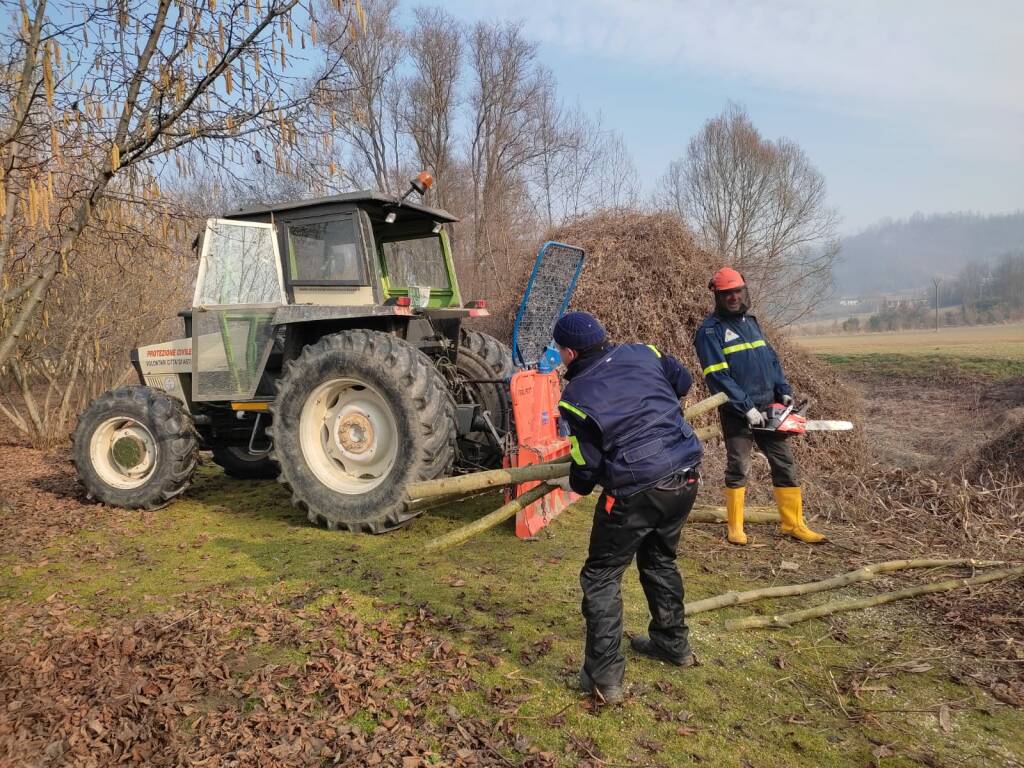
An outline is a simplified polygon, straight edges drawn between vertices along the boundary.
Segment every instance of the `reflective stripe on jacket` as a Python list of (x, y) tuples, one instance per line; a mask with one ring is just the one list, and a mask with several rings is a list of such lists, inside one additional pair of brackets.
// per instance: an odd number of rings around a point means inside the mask
[(728, 407), (741, 415), (753, 408), (764, 409), (785, 395), (791, 395), (791, 389), (784, 375), (774, 349), (767, 343), (755, 317), (747, 314), (736, 317), (724, 317), (712, 312), (704, 321), (695, 336), (695, 346), (709, 390), (713, 393), (725, 392), (730, 400)]
[(676, 470), (699, 465), (702, 454), (702, 448), (691, 427), (682, 417), (679, 401), (690, 389), (692, 377), (677, 360), (648, 345), (632, 344), (606, 348), (601, 354), (574, 363), (559, 406), (561, 416), (569, 427), (573, 465), (570, 472), (570, 485), (576, 493), (587, 494), (599, 483), (611, 495), (624, 497), (653, 486)]

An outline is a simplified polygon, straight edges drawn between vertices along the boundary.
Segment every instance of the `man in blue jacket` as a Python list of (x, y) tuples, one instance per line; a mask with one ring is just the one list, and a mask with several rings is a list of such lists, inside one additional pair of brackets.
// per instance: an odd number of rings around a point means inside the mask
[(691, 389), (692, 377), (678, 361), (647, 344), (611, 345), (601, 324), (589, 313), (575, 312), (562, 316), (552, 333), (568, 371), (559, 410), (569, 429), (573, 461), (567, 483), (577, 494), (589, 495), (599, 483), (602, 487), (593, 521), (588, 556), (580, 576), (583, 593), (582, 611), (587, 624), (585, 658), (580, 675), (580, 686), (600, 701), (615, 703), (621, 700), (625, 661), (620, 649), (622, 634), (621, 577), (636, 555), (641, 584), (651, 613), (648, 636), (631, 637), (631, 646), (639, 653), (682, 667), (693, 663), (684, 616), (683, 583), (675, 562), (680, 533), (697, 494), (702, 448), (691, 427), (683, 418), (678, 401)]
[(728, 542), (741, 545), (748, 543), (743, 528), (744, 496), (752, 449), (755, 442), (769, 461), (776, 502), (780, 513), (782, 532), (808, 544), (823, 541), (825, 537), (809, 529), (804, 522), (801, 495), (795, 464), (786, 434), (757, 429), (767, 423), (764, 413), (773, 403), (792, 404), (792, 393), (775, 352), (765, 339), (756, 318), (748, 313), (748, 296), (745, 282), (739, 271), (726, 267), (716, 272), (708, 286), (715, 295), (715, 311), (705, 318), (695, 337), (695, 346), (709, 390), (713, 393), (725, 392), (730, 400), (719, 410), (727, 455), (725, 478)]

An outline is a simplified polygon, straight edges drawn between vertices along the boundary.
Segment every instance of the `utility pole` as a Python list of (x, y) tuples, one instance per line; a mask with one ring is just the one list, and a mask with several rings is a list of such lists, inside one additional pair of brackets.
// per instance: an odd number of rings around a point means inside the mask
[(935, 277), (933, 281), (935, 288), (935, 331), (939, 332), (939, 286), (941, 282), (941, 278)]

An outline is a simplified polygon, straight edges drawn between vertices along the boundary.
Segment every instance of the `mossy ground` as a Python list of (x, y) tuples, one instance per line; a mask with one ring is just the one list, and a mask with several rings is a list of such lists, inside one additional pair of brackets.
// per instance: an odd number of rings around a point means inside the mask
[[(450, 702), (464, 714), (487, 718), (514, 717), (518, 730), (536, 746), (561, 754), (565, 765), (573, 765), (591, 749), (608, 764), (803, 766), (1019, 765), (1024, 759), (1024, 717), (978, 688), (957, 682), (955, 659), (910, 605), (897, 605), (799, 625), (786, 631), (725, 633), (722, 620), (750, 612), (750, 607), (692, 617), (691, 638), (702, 664), (684, 671), (639, 658), (627, 651), (630, 697), (624, 706), (593, 711), (571, 688), (581, 661), (583, 630), (577, 574), (587, 546), (592, 504), (585, 499), (563, 514), (534, 542), (519, 542), (505, 526), (486, 532), (454, 551), (427, 556), (422, 544), (499, 504), (493, 495), (427, 512), (404, 529), (378, 538), (335, 533), (309, 525), (275, 482), (235, 482), (205, 466), (187, 496), (161, 512), (142, 514), (134, 522), (64, 540), (32, 562), (0, 562), (0, 603), (42, 600), (57, 590), (97, 622), (173, 607), (186, 596), (213, 590), (218, 601), (251, 589), (276, 601), (289, 594), (304, 603), (328, 599), (344, 590), (366, 618), (414, 615), (422, 606), (439, 619), (452, 642), (474, 653), (495, 656), (499, 663), (472, 668), (479, 687)], [(717, 527), (690, 524), (685, 531), (681, 563), (690, 599), (751, 586), (750, 572), (775, 573), (779, 581), (806, 580), (812, 573), (846, 571), (841, 552), (827, 546), (811, 549), (782, 540), (768, 527), (754, 529), (761, 547), (729, 548)], [(644, 632), (647, 608), (633, 568), (623, 580), (627, 630)], [(796, 574), (775, 570), (781, 559), (794, 559), (810, 566)], [(506, 691), (501, 700), (489, 695), (496, 687)], [(375, 727), (370, 716), (360, 727)]]

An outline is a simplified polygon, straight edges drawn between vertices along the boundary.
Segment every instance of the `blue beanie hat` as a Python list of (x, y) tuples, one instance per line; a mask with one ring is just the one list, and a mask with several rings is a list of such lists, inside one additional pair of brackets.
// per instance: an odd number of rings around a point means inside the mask
[(560, 346), (578, 351), (587, 349), (606, 341), (606, 331), (594, 316), (586, 312), (571, 312), (562, 316), (555, 325), (553, 332), (554, 341)]

